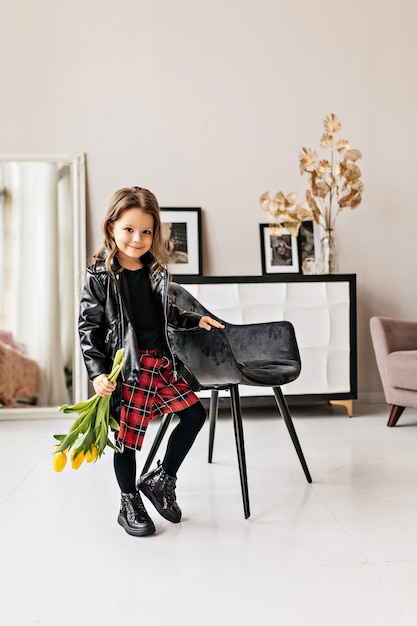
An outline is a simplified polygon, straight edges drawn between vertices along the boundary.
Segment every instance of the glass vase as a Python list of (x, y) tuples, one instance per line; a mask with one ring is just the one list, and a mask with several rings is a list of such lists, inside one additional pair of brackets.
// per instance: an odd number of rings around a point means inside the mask
[(325, 234), (321, 240), (321, 251), (323, 270), (322, 270), (324, 274), (334, 274), (338, 272), (338, 267), (337, 244), (336, 240), (333, 234), (333, 229), (325, 230)]

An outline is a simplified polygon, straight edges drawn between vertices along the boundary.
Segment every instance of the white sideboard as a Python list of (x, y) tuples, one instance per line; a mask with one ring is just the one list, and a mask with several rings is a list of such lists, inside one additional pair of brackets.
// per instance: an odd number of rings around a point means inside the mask
[[(275, 275), (235, 277), (194, 277), (188, 276), (174, 277), (175, 281), (181, 284), (209, 310), (218, 317), (231, 323), (241, 324), (280, 320), (289, 320), (294, 326), (301, 356), (302, 368), (299, 378), (282, 389), (287, 398), (296, 397), (300, 399), (339, 401), (349, 409), (347, 402), (357, 398), (356, 300), (356, 275), (349, 274), (312, 276), (296, 275)], [(269, 390), (262, 388), (240, 386), (241, 397), (266, 396)]]

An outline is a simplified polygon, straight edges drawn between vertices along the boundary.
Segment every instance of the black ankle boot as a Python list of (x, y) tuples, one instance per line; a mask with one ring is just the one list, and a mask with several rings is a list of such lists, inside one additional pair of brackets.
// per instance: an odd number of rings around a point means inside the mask
[(182, 512), (176, 501), (175, 489), (176, 483), (176, 479), (168, 475), (162, 467), (163, 466), (159, 464), (157, 468), (142, 476), (139, 481), (137, 486), (152, 503), (163, 518), (174, 523), (178, 523), (181, 519)]
[(125, 530), (129, 534), (135, 536), (143, 536), (153, 534), (156, 530), (153, 522), (146, 510), (141, 499), (140, 493), (137, 491), (134, 493), (121, 493), (121, 506), (118, 518), (118, 522)]

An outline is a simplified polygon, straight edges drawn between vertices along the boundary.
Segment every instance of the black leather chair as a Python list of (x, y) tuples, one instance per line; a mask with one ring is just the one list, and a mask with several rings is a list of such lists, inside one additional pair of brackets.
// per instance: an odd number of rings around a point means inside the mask
[[(290, 322), (282, 321), (254, 324), (231, 324), (221, 320), (210, 312), (182, 286), (171, 282), (170, 295), (174, 302), (181, 308), (218, 319), (225, 325), (224, 329), (212, 329), (208, 331), (198, 328), (189, 330), (169, 329), (170, 342), (175, 352), (196, 378), (201, 390), (212, 390), (209, 411), (209, 463), (212, 459), (216, 421), (218, 414), (218, 390), (227, 389), (230, 393), (231, 407), (237, 452), (245, 518), (250, 517), (250, 512), (241, 406), (239, 392), (239, 385), (272, 387), (278, 408), (290, 435), (308, 482), (312, 481), (292, 420), (281, 386), (294, 380), (300, 375), (301, 363), (294, 328)], [(143, 468), (142, 475), (148, 471), (171, 420), (173, 414), (164, 416)]]

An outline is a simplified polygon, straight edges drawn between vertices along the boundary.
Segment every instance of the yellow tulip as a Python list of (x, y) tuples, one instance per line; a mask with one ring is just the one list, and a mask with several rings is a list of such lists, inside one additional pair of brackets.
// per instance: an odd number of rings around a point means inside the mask
[(80, 466), (84, 460), (85, 457), (83, 451), (81, 451), (76, 454), (76, 451), (73, 451), (71, 455), (71, 460), (72, 468), (77, 470)]
[(53, 453), (53, 468), (56, 472), (60, 472), (64, 469), (67, 462), (67, 455), (63, 452)]
[(86, 452), (85, 457), (85, 459), (87, 463), (90, 463), (96, 460), (98, 456), (98, 449), (96, 445), (94, 445)]

